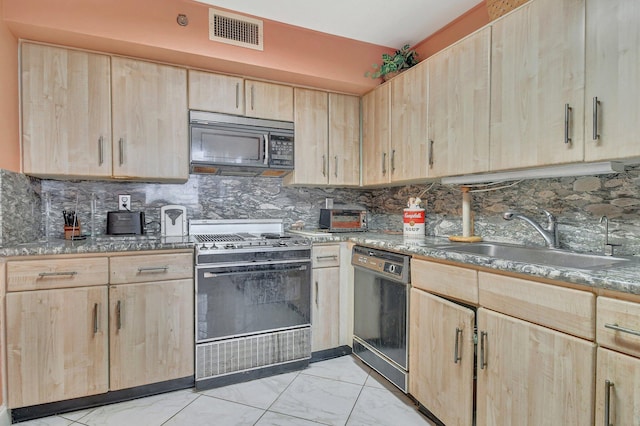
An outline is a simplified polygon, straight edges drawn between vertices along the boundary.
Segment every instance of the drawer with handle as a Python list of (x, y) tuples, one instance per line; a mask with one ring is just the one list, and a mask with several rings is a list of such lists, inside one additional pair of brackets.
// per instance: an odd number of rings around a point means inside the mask
[(104, 257), (73, 257), (75, 258), (55, 259), (21, 260), (7, 262), (7, 292), (20, 291), (102, 285), (108, 284), (108, 259)]
[(158, 254), (144, 255), (122, 256), (112, 257), (110, 260), (110, 284), (122, 284), (126, 283), (158, 281), (180, 279), (193, 277), (193, 257), (192, 253), (175, 253), (173, 254)]
[(327, 267), (334, 267), (340, 265), (340, 246), (337, 244), (332, 244), (330, 245), (313, 245), (312, 250), (312, 268)]
[(636, 357), (640, 357), (640, 304), (632, 302), (619, 300), (605, 297), (597, 297), (597, 312), (596, 339), (598, 344)]

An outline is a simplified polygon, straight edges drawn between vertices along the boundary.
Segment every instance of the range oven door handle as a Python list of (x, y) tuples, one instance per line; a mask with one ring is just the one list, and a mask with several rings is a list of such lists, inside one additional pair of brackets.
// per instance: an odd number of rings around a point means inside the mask
[[(211, 278), (231, 276), (238, 275), (246, 275), (253, 272), (267, 272), (263, 270), (257, 271), (245, 271), (223, 272), (219, 273), (213, 272), (204, 272), (203, 277), (206, 278)], [(305, 265), (293, 268), (286, 269), (286, 271), (304, 271), (308, 269), (308, 265)]]
[(205, 264), (201, 264), (195, 267), (199, 270), (201, 269), (212, 270), (233, 267), (258, 266), (287, 265), (285, 264), (304, 264), (305, 267), (312, 262), (310, 259), (295, 259), (291, 260), (282, 260), (272, 261), (252, 262), (220, 263)]

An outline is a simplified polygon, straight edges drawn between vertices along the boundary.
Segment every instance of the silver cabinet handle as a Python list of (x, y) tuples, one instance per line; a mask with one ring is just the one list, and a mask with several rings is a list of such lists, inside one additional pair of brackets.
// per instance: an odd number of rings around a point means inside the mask
[(116, 304), (116, 326), (117, 330), (120, 330), (122, 327), (122, 319), (121, 315), (122, 311), (121, 301), (119, 299)]
[(103, 136), (100, 136), (98, 141), (99, 155), (99, 166), (103, 166), (102, 165), (104, 161), (103, 149), (104, 147), (104, 140)]
[(609, 380), (605, 380), (604, 407), (604, 426), (614, 426), (610, 422), (610, 403), (611, 389), (615, 385)]
[(236, 109), (240, 108), (239, 107), (239, 90), (240, 84), (238, 83), (236, 83), (235, 92), (236, 90)]
[(336, 156), (334, 157), (335, 165), (334, 175), (337, 179), (338, 175), (338, 156)]
[(43, 272), (39, 273), (39, 278), (55, 277), (64, 276), (73, 276), (77, 275), (77, 271), (63, 271), (61, 272)]
[(569, 103), (565, 104), (565, 118), (564, 127), (565, 125), (564, 132), (564, 143), (567, 144), (571, 143), (572, 140), (570, 136), (570, 118), (572, 110)]
[(487, 332), (482, 331), (480, 337), (480, 368), (483, 369), (487, 366), (485, 350), (485, 341), (487, 336)]
[(391, 157), (391, 161), (390, 159), (391, 165), (391, 173), (394, 174), (395, 172), (395, 154), (396, 150), (392, 150)]
[(459, 343), (460, 339), (462, 336), (462, 329), (456, 327), (455, 341), (454, 352), (454, 363), (457, 364), (462, 359), (459, 353)]
[(98, 330), (98, 303), (96, 303), (94, 304), (93, 315), (93, 333), (96, 334), (97, 334)]
[(618, 324), (605, 324), (604, 327), (610, 329), (630, 334), (635, 336), (639, 336), (640, 338), (640, 331), (619, 326)]
[(326, 157), (324, 154), (322, 157), (322, 173), (323, 177), (326, 177)]
[(338, 256), (336, 255), (325, 255), (323, 256), (316, 256), (316, 258), (319, 262), (321, 260), (330, 259), (337, 260)]
[(119, 141), (119, 165), (122, 166), (124, 162), (124, 138), (120, 138)]
[(270, 138), (269, 134), (265, 134), (264, 137), (264, 164), (267, 165), (269, 164), (269, 155), (270, 145), (269, 147)]
[(315, 300), (316, 308), (318, 305), (318, 294), (319, 286), (318, 281), (315, 281)]
[(161, 266), (157, 267), (139, 267), (138, 269), (138, 273), (153, 273), (164, 272), (168, 272), (169, 266)]
[(593, 97), (593, 131), (592, 140), (597, 141), (600, 137), (598, 126), (599, 107), (600, 103), (600, 102), (597, 97)]
[(429, 168), (432, 168), (434, 163), (434, 142), (433, 140), (429, 140), (428, 155), (428, 162)]
[(254, 110), (254, 97), (255, 92), (254, 89), (254, 85), (252, 85), (250, 90), (251, 100), (250, 104), (251, 106), (251, 110)]
[(386, 175), (387, 170), (386, 169), (386, 152), (383, 152), (382, 155), (382, 174), (383, 176)]

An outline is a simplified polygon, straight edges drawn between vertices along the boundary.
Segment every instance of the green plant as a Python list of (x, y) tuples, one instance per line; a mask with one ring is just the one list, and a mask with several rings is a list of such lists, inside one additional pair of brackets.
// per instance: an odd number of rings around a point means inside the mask
[(374, 72), (369, 71), (365, 73), (365, 76), (373, 78), (379, 78), (387, 74), (395, 72), (412, 67), (418, 63), (417, 59), (418, 55), (414, 50), (410, 49), (410, 45), (406, 44), (400, 49), (396, 50), (394, 54), (392, 55), (386, 53), (382, 55), (382, 65), (374, 64), (372, 65), (375, 70)]

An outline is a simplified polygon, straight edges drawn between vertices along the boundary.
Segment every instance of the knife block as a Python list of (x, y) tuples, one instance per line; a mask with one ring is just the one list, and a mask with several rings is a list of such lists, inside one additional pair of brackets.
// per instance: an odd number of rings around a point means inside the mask
[(81, 229), (79, 221), (76, 226), (64, 226), (64, 239), (66, 240), (70, 240), (74, 238), (75, 237), (80, 237), (81, 233)]

